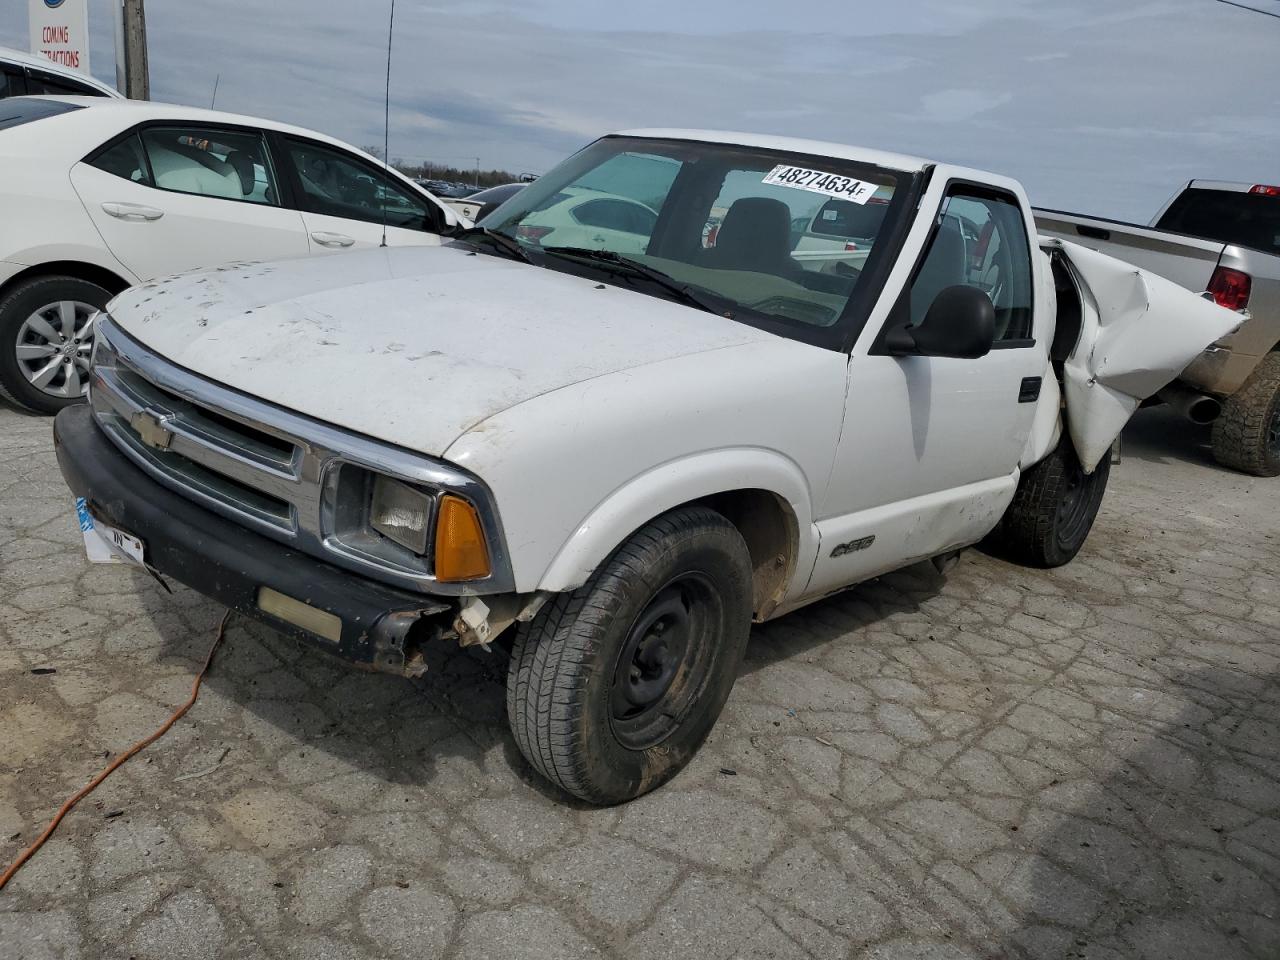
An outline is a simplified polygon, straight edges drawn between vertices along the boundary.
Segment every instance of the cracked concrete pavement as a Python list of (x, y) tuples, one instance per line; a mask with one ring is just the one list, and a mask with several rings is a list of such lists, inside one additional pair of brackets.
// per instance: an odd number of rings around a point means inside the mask
[[(756, 631), (727, 711), (692, 766), (668, 786), (623, 808), (594, 810), (558, 795), (530, 772), (505, 731), (502, 654), (440, 649), (420, 682), (355, 672), (258, 626), (236, 619), (197, 705), (165, 738), (124, 767), (66, 820), (57, 835), (0, 896), (0, 956), (7, 958), (519, 958), (646, 957), (961, 960), (968, 958), (1277, 958), (1280, 949), (1280, 485), (1212, 467), (1201, 433), (1153, 410), (1133, 424), (1093, 536), (1076, 562), (1055, 572), (1025, 570), (970, 550), (945, 579), (916, 567), (864, 585)], [(152, 729), (185, 697), (223, 611), (182, 587), (169, 597), (145, 574), (87, 564), (50, 445), (50, 421), (0, 409), (0, 861), (7, 863), (111, 754)]]

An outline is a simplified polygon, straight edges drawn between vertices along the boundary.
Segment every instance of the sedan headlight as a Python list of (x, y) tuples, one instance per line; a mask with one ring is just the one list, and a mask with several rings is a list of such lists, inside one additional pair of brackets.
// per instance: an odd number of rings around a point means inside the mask
[(426, 555), (428, 545), (433, 499), (426, 493), (384, 475), (376, 475), (373, 486), (369, 517), (371, 529), (418, 555)]

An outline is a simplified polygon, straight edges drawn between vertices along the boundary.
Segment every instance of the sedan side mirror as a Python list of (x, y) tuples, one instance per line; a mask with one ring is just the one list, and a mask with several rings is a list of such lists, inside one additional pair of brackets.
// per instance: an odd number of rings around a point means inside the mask
[(975, 287), (964, 285), (953, 285), (942, 290), (936, 297), (920, 325), (898, 327), (885, 336), (884, 347), (892, 355), (920, 355), (972, 359), (980, 358), (990, 352), (995, 340), (995, 308), (989, 296)]

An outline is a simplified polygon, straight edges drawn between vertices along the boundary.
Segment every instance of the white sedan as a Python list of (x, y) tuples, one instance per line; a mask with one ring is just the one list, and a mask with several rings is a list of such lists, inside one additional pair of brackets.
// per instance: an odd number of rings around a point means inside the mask
[(0, 396), (37, 411), (53, 412), (85, 395), (93, 332), (91, 317), (125, 287), (197, 268), (331, 253), (383, 243), (389, 246), (438, 245), (443, 235), (468, 223), (412, 182), (365, 153), (320, 133), (259, 119), (186, 107), (104, 98), (20, 97), (0, 101), (0, 306)]
[(550, 197), (524, 219), (518, 230), (518, 238), (533, 243), (599, 249), (608, 248), (632, 254), (644, 254), (657, 220), (657, 213), (647, 205), (620, 195), (592, 188), (575, 186), (566, 188)]

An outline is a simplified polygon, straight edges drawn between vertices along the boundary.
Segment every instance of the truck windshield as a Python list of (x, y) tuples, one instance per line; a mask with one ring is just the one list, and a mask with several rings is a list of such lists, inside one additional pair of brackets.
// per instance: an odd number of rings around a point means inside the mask
[[(528, 186), (482, 222), (473, 237), (494, 253), (504, 252), (500, 241), (515, 239), (533, 264), (587, 275), (815, 342), (826, 339), (809, 333), (834, 330), (846, 316), (868, 308), (877, 290), (878, 264), (892, 259), (894, 227), (901, 219), (912, 174), (842, 160), (724, 144), (612, 137), (598, 141)], [(843, 219), (859, 221), (856, 238), (837, 228), (825, 233), (803, 229), (832, 209)], [(870, 205), (867, 216), (853, 215)]]
[(1196, 188), (1189, 188), (1180, 195), (1160, 219), (1157, 228), (1230, 244), (1236, 244), (1275, 254), (1280, 254), (1280, 197), (1237, 191)]

